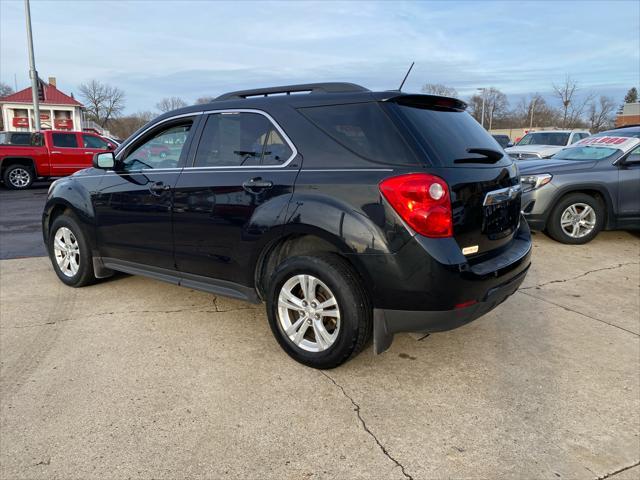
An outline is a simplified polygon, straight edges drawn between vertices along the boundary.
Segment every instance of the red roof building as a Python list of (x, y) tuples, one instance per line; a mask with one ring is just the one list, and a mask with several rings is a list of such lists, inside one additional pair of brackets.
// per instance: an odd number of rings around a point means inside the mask
[[(40, 117), (41, 129), (70, 130), (82, 130), (83, 105), (72, 97), (57, 89), (55, 77), (50, 77), (48, 84), (39, 78)], [(31, 86), (16, 93), (0, 98), (0, 105), (3, 127), (4, 131), (35, 131), (35, 126)]]

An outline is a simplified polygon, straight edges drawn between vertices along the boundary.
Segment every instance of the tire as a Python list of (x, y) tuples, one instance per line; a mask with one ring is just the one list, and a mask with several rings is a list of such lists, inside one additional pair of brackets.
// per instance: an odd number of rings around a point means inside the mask
[(592, 240), (603, 229), (605, 217), (604, 207), (599, 200), (590, 195), (582, 193), (571, 193), (560, 199), (551, 212), (547, 226), (547, 233), (555, 240), (565, 244), (585, 244)]
[(21, 164), (15, 164), (7, 167), (3, 175), (3, 180), (6, 187), (15, 190), (23, 190), (27, 189), (32, 185), (35, 176), (32, 168)]
[[(90, 245), (76, 218), (70, 214), (66, 213), (59, 216), (53, 221), (48, 239), (48, 251), (54, 270), (61, 281), (70, 287), (81, 287), (95, 282), (91, 250)], [(69, 262), (64, 261), (65, 252), (69, 253)], [(59, 235), (62, 245), (56, 243)], [(63, 249), (63, 245), (69, 246), (67, 250)]]
[[(372, 307), (360, 280), (348, 263), (336, 255), (320, 254), (316, 256), (299, 256), (290, 258), (281, 263), (273, 274), (267, 292), (267, 311), (270, 327), (279, 344), (288, 355), (298, 362), (317, 369), (329, 369), (337, 367), (361, 351), (371, 335), (372, 323)], [(300, 276), (317, 279), (313, 295), (303, 295), (301, 287)], [(313, 305), (319, 306), (319, 302), (332, 304), (331, 298), (335, 299), (337, 305), (328, 305), (323, 309), (315, 309)], [(281, 294), (289, 298), (287, 306), (279, 302)], [(291, 293), (298, 299), (291, 300)], [(284, 330), (290, 326), (289, 334)], [(289, 335), (299, 339), (294, 341)], [(323, 329), (323, 335), (317, 334)]]

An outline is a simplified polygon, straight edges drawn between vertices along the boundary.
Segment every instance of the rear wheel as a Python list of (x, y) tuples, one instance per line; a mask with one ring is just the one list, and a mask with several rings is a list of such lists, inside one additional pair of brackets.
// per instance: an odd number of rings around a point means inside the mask
[(582, 193), (574, 193), (566, 196), (560, 200), (553, 210), (550, 216), (547, 231), (550, 236), (561, 243), (570, 244), (584, 244), (590, 241), (602, 230), (604, 223), (604, 209), (601, 203), (597, 199), (590, 195)]
[(337, 367), (360, 351), (370, 336), (372, 310), (367, 296), (358, 277), (349, 265), (338, 256), (324, 254), (317, 256), (304, 256), (292, 257), (278, 266), (269, 285), (267, 309), (270, 326), (281, 347), (296, 361), (315, 368), (325, 369)]
[(91, 248), (77, 220), (71, 214), (64, 214), (56, 217), (52, 224), (48, 240), (49, 255), (55, 271), (59, 279), (66, 284), (73, 287), (79, 287), (87, 285), (95, 281), (92, 261)]
[(3, 178), (6, 187), (10, 189), (19, 190), (28, 189), (32, 184), (34, 180), (34, 175), (33, 170), (31, 167), (19, 164), (15, 164), (7, 167), (4, 173)]

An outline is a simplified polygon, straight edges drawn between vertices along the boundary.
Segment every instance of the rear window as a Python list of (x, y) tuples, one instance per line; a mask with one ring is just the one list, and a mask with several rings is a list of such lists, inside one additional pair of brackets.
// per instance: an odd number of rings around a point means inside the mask
[(376, 102), (366, 102), (368, 103), (348, 104), (303, 108), (298, 110), (318, 127), (339, 143), (357, 155), (376, 162), (398, 164), (416, 163), (415, 156), (403, 139), (392, 121)]
[[(427, 155), (434, 164), (447, 167), (453, 166), (456, 160), (475, 158), (483, 158), (479, 155), (469, 153), (467, 149), (474, 148), (493, 150), (503, 153), (502, 148), (490, 134), (472, 117), (464, 111), (439, 110), (402, 105), (394, 105), (401, 118), (407, 122), (408, 126), (424, 148)], [(506, 154), (502, 159), (495, 163), (491, 163), (490, 166), (502, 165), (511, 163)], [(475, 167), (481, 164), (474, 164)]]
[(522, 138), (517, 144), (518, 146), (529, 145), (540, 145), (563, 146), (567, 146), (570, 134), (571, 133), (547, 132), (539, 132), (535, 133), (529, 133)]

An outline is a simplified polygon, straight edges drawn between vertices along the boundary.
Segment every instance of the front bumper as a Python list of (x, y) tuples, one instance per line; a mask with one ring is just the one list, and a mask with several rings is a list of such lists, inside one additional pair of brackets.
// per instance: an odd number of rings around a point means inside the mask
[(531, 229), (540, 231), (545, 229), (549, 215), (554, 203), (558, 190), (553, 181), (537, 189), (526, 192), (522, 194), (522, 211), (523, 215)]
[(444, 311), (415, 311), (380, 309), (374, 309), (373, 326), (374, 353), (379, 354), (388, 349), (392, 342), (395, 333), (404, 332), (413, 332), (426, 333), (444, 331), (454, 329), (466, 324), (478, 318), (487, 313), (504, 301), (516, 291), (524, 280), (529, 268), (529, 263), (525, 269), (505, 283), (489, 289), (482, 300), (468, 307)]

